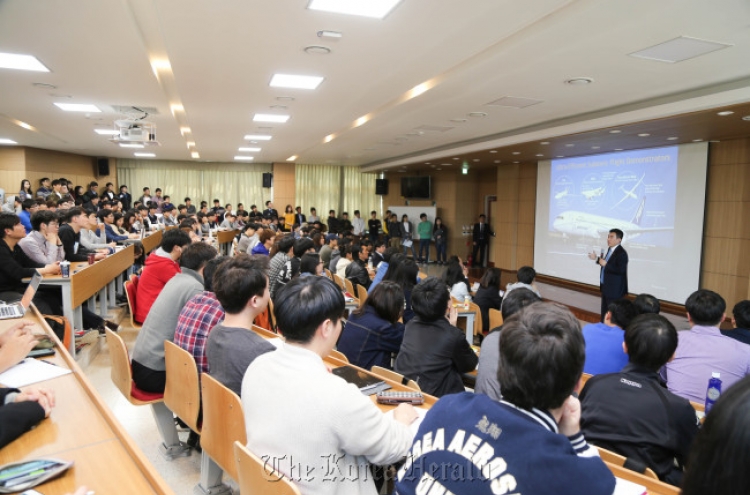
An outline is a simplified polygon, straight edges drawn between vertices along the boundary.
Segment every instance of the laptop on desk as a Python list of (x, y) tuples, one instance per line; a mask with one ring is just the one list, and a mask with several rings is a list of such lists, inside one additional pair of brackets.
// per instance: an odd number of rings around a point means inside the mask
[(35, 272), (29, 284), (20, 301), (10, 304), (0, 303), (0, 320), (19, 318), (23, 317), (26, 313), (31, 304), (32, 301), (43, 278), (39, 272)]

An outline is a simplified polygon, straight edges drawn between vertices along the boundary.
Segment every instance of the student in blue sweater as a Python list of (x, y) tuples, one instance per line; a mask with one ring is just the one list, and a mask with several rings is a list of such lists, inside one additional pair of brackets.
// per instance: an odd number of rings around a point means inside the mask
[(587, 444), (579, 429), (580, 403), (572, 394), (579, 386), (585, 357), (584, 342), (576, 319), (565, 307), (539, 302), (529, 306), (505, 323), (500, 338), (500, 363), (498, 375), (504, 400), (497, 402), (482, 394), (460, 393), (443, 397), (429, 410), (421, 424), (410, 452), (397, 477), (396, 492), (400, 495), (413, 495), (417, 493), (444, 493), (481, 495), (516, 493), (526, 495), (569, 494), (608, 495), (614, 492), (615, 478), (598, 456), (598, 452)]

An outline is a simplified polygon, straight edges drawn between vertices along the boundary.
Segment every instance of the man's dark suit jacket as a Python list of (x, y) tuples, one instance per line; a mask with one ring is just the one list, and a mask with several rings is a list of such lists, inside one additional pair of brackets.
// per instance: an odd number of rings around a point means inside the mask
[(475, 223), (473, 229), (473, 241), (478, 243), (482, 242), (484, 243), (488, 243), (490, 237), (495, 236), (494, 232), (489, 224), (487, 223), (484, 224), (484, 239), (480, 241), (480, 223)]
[(604, 282), (601, 287), (602, 295), (608, 299), (616, 299), (625, 296), (628, 292), (628, 288), (627, 267), (629, 259), (627, 253), (621, 245), (618, 245), (612, 252), (606, 266), (601, 269), (604, 270)]

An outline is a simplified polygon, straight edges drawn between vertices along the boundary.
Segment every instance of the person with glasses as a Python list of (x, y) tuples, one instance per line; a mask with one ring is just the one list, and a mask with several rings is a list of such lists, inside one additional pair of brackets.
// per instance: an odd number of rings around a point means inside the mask
[(65, 253), (63, 245), (58, 235), (59, 227), (57, 214), (48, 210), (41, 210), (33, 214), (31, 218), (32, 231), (24, 238), (19, 241), (19, 245), (26, 255), (34, 261), (45, 265), (57, 262), (63, 261), (65, 257)]

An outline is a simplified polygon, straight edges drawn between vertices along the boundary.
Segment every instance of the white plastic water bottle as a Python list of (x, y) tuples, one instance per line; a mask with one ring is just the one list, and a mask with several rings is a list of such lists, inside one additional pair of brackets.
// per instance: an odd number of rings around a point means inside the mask
[(470, 306), (470, 298), (468, 295), (464, 297), (464, 310), (467, 311), (469, 310)]

